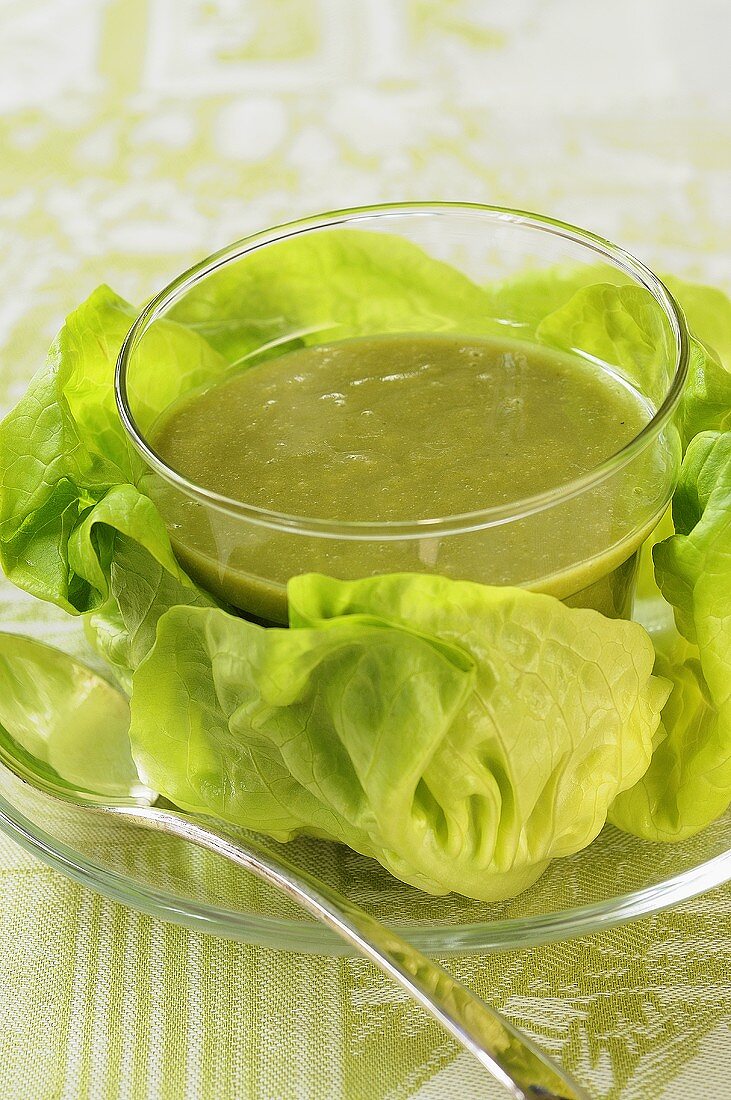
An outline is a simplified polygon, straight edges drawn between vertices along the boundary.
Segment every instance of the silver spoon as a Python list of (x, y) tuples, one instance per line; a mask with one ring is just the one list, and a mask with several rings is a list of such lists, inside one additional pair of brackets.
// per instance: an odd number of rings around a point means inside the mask
[(438, 965), (330, 886), (256, 844), (159, 804), (159, 796), (141, 782), (133, 761), (128, 737), (129, 711), (126, 697), (95, 672), (61, 652), (32, 639), (12, 634), (0, 634), (0, 761), (21, 780), (55, 798), (93, 812), (121, 817), (142, 827), (176, 835), (241, 866), (297, 902), (404, 987), (517, 1100), (588, 1100), (587, 1093), (525, 1036)]

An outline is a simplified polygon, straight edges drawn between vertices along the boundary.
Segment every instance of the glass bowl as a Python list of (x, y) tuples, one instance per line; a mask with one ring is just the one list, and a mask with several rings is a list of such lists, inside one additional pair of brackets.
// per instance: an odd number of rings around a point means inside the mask
[[(628, 614), (637, 550), (666, 508), (677, 478), (681, 451), (672, 418), (687, 372), (688, 336), (682, 314), (664, 285), (641, 263), (616, 246), (588, 232), (545, 217), (493, 207), (452, 203), (416, 203), (341, 211), (282, 226), (235, 243), (184, 273), (152, 299), (131, 329), (118, 359), (116, 382), (119, 415), (148, 469), (141, 483), (165, 519), (176, 554), (187, 571), (212, 593), (259, 620), (287, 624), (286, 583), (291, 575), (318, 572), (346, 579), (381, 573), (425, 571), (491, 584), (516, 585), (548, 592), (576, 606), (589, 606), (611, 616)], [(499, 339), (512, 351), (498, 385), (508, 394), (524, 348), (571, 356), (572, 370), (596, 373), (597, 362), (648, 407), (648, 421), (618, 449), (563, 481), (458, 514), (432, 514), (427, 507), (395, 520), (349, 518), (349, 509), (361, 507), (356, 493), (338, 517), (295, 514), (226, 496), (195, 480), (164, 457), (155, 436), (166, 414), (189, 396), (253, 365), (259, 375), (281, 354), (310, 345), (397, 334)], [(607, 296), (608, 329), (600, 347), (590, 327), (562, 321), (561, 310), (574, 295), (591, 289)], [(161, 379), (156, 367), (171, 321), (186, 324), (191, 358), (173, 380)], [(613, 311), (626, 303), (640, 323), (613, 330)], [(217, 360), (200, 365), (191, 330), (216, 350)], [(533, 460), (527, 484), (542, 477), (540, 455)], [(443, 476), (442, 450), (434, 453), (434, 481)], [(327, 449), (315, 461), (329, 462)]]

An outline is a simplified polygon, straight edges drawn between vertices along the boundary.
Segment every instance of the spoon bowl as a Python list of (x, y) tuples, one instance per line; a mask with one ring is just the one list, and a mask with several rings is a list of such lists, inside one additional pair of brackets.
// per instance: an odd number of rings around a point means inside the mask
[(51, 646), (21, 635), (0, 633), (0, 760), (16, 775), (46, 793), (81, 804), (120, 806), (151, 806), (159, 795), (141, 782), (132, 755), (128, 733), (130, 720), (129, 702), (119, 690), (87, 666)]

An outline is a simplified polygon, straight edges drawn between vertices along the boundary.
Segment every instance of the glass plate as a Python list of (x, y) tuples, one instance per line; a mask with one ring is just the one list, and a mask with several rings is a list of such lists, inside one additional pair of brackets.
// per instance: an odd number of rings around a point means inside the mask
[[(731, 879), (731, 813), (692, 839), (673, 845), (647, 843), (608, 826), (582, 853), (554, 861), (539, 881), (521, 896), (491, 905), (452, 895), (436, 898), (399, 883), (375, 862), (336, 844), (302, 837), (286, 845), (269, 844), (324, 879), (385, 922), (391, 924), (425, 952), (438, 955), (522, 948), (585, 934), (671, 906)], [(125, 822), (101, 817), (50, 800), (0, 768), (0, 827), (27, 850), (67, 876), (115, 900), (162, 919), (227, 938), (295, 951), (346, 955), (349, 949), (328, 929), (310, 919), (283, 896), (227, 862), (172, 837), (141, 831)]]

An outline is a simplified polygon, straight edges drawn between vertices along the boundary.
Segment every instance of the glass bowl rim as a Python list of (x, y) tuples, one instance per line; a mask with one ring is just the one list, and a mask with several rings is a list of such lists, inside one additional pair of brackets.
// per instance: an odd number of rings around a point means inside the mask
[[(190, 899), (105, 867), (53, 837), (0, 794), (0, 829), (33, 855), (71, 879), (114, 900), (155, 917), (224, 938), (297, 952), (342, 955), (354, 953), (332, 930), (306, 916), (299, 920), (241, 912), (211, 903)], [(386, 922), (421, 950), (439, 955), (515, 950), (583, 936), (659, 912), (731, 881), (731, 849), (661, 881), (598, 902), (545, 914), (460, 925), (440, 925), (435, 922)]]
[[(690, 336), (682, 310), (667, 287), (646, 265), (619, 246), (587, 230), (547, 216), (521, 210), (476, 203), (422, 201), (378, 204), (337, 210), (292, 221), (246, 236), (211, 254), (173, 279), (146, 304), (132, 325), (120, 349), (115, 371), (115, 395), (120, 419), (129, 438), (149, 467), (184, 494), (225, 513), (262, 526), (314, 536), (342, 539), (376, 540), (415, 539), (465, 533), (516, 521), (586, 492), (623, 468), (651, 443), (675, 412), (687, 377), (690, 351)], [(193, 287), (219, 268), (265, 246), (321, 229), (372, 219), (435, 216), (456, 214), (526, 227), (564, 238), (598, 253), (649, 291), (663, 311), (675, 340), (675, 362), (672, 380), (662, 403), (647, 424), (627, 444), (583, 475), (554, 488), (509, 503), (458, 515), (407, 521), (368, 521), (332, 520), (283, 513), (230, 498), (199, 485), (173, 468), (157, 453), (137, 423), (130, 406), (127, 379), (132, 355), (150, 327)]]

